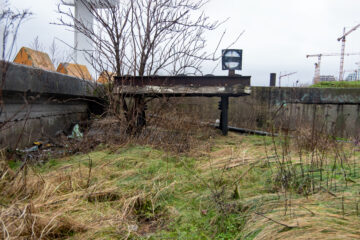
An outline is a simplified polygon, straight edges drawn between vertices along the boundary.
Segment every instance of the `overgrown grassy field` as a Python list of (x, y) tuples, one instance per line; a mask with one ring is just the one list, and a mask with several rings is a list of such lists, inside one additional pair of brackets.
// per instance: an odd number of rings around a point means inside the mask
[(311, 87), (318, 88), (360, 88), (360, 81), (333, 81), (331, 82), (320, 82), (311, 86)]
[[(326, 159), (336, 158), (337, 151), (327, 150), (315, 156), (325, 158), (322, 166), (317, 169), (312, 169), (309, 161), (314, 159), (310, 152), (302, 152), (284, 147), (284, 140), (265, 137), (231, 134), (226, 137), (217, 135), (207, 140), (203, 140), (189, 152), (178, 154), (157, 149), (151, 146), (129, 145), (118, 147), (100, 146), (93, 152), (56, 159), (52, 159), (43, 165), (29, 166), (19, 172), (19, 164), (11, 162), (12, 169), (7, 169), (1, 180), (0, 212), (1, 238), (24, 239), (180, 239), (360, 239), (360, 218), (359, 213), (360, 171), (357, 164), (359, 153), (351, 146), (343, 145), (341, 153), (347, 155), (349, 161), (337, 164), (324, 164)], [(285, 174), (279, 179), (279, 172), (298, 168), (297, 174), (305, 174), (295, 185), (289, 174)], [(288, 182), (284, 184), (285, 176), (289, 176)], [(335, 175), (329, 178), (330, 173)]]

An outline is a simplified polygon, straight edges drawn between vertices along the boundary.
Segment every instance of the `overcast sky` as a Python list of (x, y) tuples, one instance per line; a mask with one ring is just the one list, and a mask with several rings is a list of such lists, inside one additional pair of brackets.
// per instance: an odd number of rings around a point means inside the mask
[[(336, 40), (341, 36), (344, 27), (349, 29), (360, 23), (360, 0), (211, 0), (204, 10), (206, 14), (213, 20), (223, 20), (229, 18), (217, 31), (208, 35), (209, 51), (214, 48), (222, 32), (226, 29), (227, 33), (222, 45), (222, 49), (233, 41), (236, 35), (245, 30), (244, 34), (233, 47), (243, 49), (243, 71), (238, 71), (239, 74), (252, 76), (252, 85), (268, 85), (270, 72), (278, 73), (298, 72), (290, 77), (283, 78), (282, 83), (291, 86), (298, 80), (302, 85), (311, 83), (314, 73), (314, 63), (318, 60), (314, 58), (307, 59), (306, 54), (329, 53), (340, 53), (341, 43)], [(11, 6), (20, 9), (30, 9), (35, 15), (23, 25), (20, 31), (17, 46), (18, 50), (21, 46), (29, 46), (37, 35), (44, 46), (49, 46), (54, 38), (61, 39), (69, 44), (73, 44), (73, 34), (60, 26), (50, 25), (59, 17), (56, 12), (56, 6), (59, 0), (10, 0)], [(339, 69), (340, 57), (323, 57), (321, 69), (321, 74), (339, 76)], [(360, 52), (360, 28), (347, 37), (346, 52)], [(345, 70), (351, 71), (357, 68), (356, 62), (360, 62), (360, 56), (345, 57)], [(204, 73), (210, 72), (217, 64), (208, 64), (203, 66)], [(214, 74), (220, 75), (226, 74), (219, 64)]]

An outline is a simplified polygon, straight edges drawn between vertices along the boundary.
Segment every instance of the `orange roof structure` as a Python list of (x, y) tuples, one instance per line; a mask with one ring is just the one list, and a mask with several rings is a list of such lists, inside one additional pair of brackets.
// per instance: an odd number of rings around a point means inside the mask
[(66, 74), (72, 76), (86, 80), (92, 80), (91, 74), (89, 72), (86, 66), (84, 65), (77, 64), (71, 63), (60, 63), (56, 71), (60, 73)]
[(114, 80), (114, 76), (117, 75), (113, 72), (105, 71), (103, 71), (100, 75), (97, 81), (99, 83), (105, 84), (109, 82), (109, 78), (112, 83)]
[(50, 58), (46, 53), (31, 49), (26, 47), (22, 47), (16, 56), (13, 62), (16, 63), (25, 65), (33, 67), (39, 68), (50, 71), (55, 71), (55, 68)]

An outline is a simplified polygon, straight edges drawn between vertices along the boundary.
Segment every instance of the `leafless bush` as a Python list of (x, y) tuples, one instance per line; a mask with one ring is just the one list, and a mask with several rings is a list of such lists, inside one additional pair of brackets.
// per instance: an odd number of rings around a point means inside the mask
[(195, 116), (186, 115), (181, 111), (179, 107), (181, 100), (169, 99), (164, 98), (162, 99), (157, 99), (146, 111), (146, 127), (138, 134), (128, 134), (127, 122), (114, 117), (109, 116), (104, 118), (96, 119), (92, 124), (85, 135), (84, 141), (86, 146), (92, 143), (96, 145), (100, 143), (104, 143), (114, 145), (125, 144), (129, 143), (146, 144), (151, 145), (155, 147), (177, 152), (188, 152), (194, 147), (199, 140), (209, 137), (213, 131), (205, 124), (201, 124), (201, 121)]

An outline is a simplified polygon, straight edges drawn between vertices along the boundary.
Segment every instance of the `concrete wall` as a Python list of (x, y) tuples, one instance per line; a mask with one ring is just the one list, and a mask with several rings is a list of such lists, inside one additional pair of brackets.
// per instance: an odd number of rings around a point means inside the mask
[[(269, 130), (274, 126), (292, 131), (301, 128), (312, 128), (314, 123), (318, 130), (323, 129), (334, 136), (345, 137), (360, 137), (360, 89), (331, 89), (301, 88), (251, 87), (252, 92), (250, 96), (234, 98), (230, 98), (229, 111), (229, 126), (263, 130)], [(218, 98), (189, 98), (180, 100), (185, 107), (186, 113), (196, 115), (204, 121), (215, 122), (219, 117), (220, 113), (217, 108)]]
[(89, 110), (97, 107), (95, 101), (99, 100), (95, 94), (96, 84), (66, 75), (25, 66), (6, 62), (0, 62), (1, 103), (0, 114), (0, 147), (22, 147), (30, 144), (34, 141), (39, 139), (53, 137), (60, 130), (70, 130), (72, 125), (88, 118)]
[(314, 126), (318, 130), (323, 130), (334, 136), (343, 137), (360, 137), (360, 104), (317, 104), (287, 103), (285, 102), (272, 104), (267, 101), (262, 101), (251, 96), (240, 99), (233, 99), (230, 104), (230, 113), (229, 125), (234, 126), (255, 129), (270, 130), (271, 126), (274, 126), (292, 131), (302, 128), (311, 128)]
[[(256, 87), (252, 89), (252, 95), (240, 99), (236, 99), (231, 109), (233, 114), (231, 119), (231, 123), (236, 126), (242, 125), (242, 122), (247, 122), (256, 128), (265, 129), (273, 123), (277, 126), (292, 131), (301, 128), (311, 128), (315, 126), (317, 130), (325, 129), (331, 135), (342, 137), (360, 137), (360, 89), (328, 88), (324, 89), (316, 88), (280, 88)], [(247, 119), (239, 117), (239, 112), (249, 112)]]

